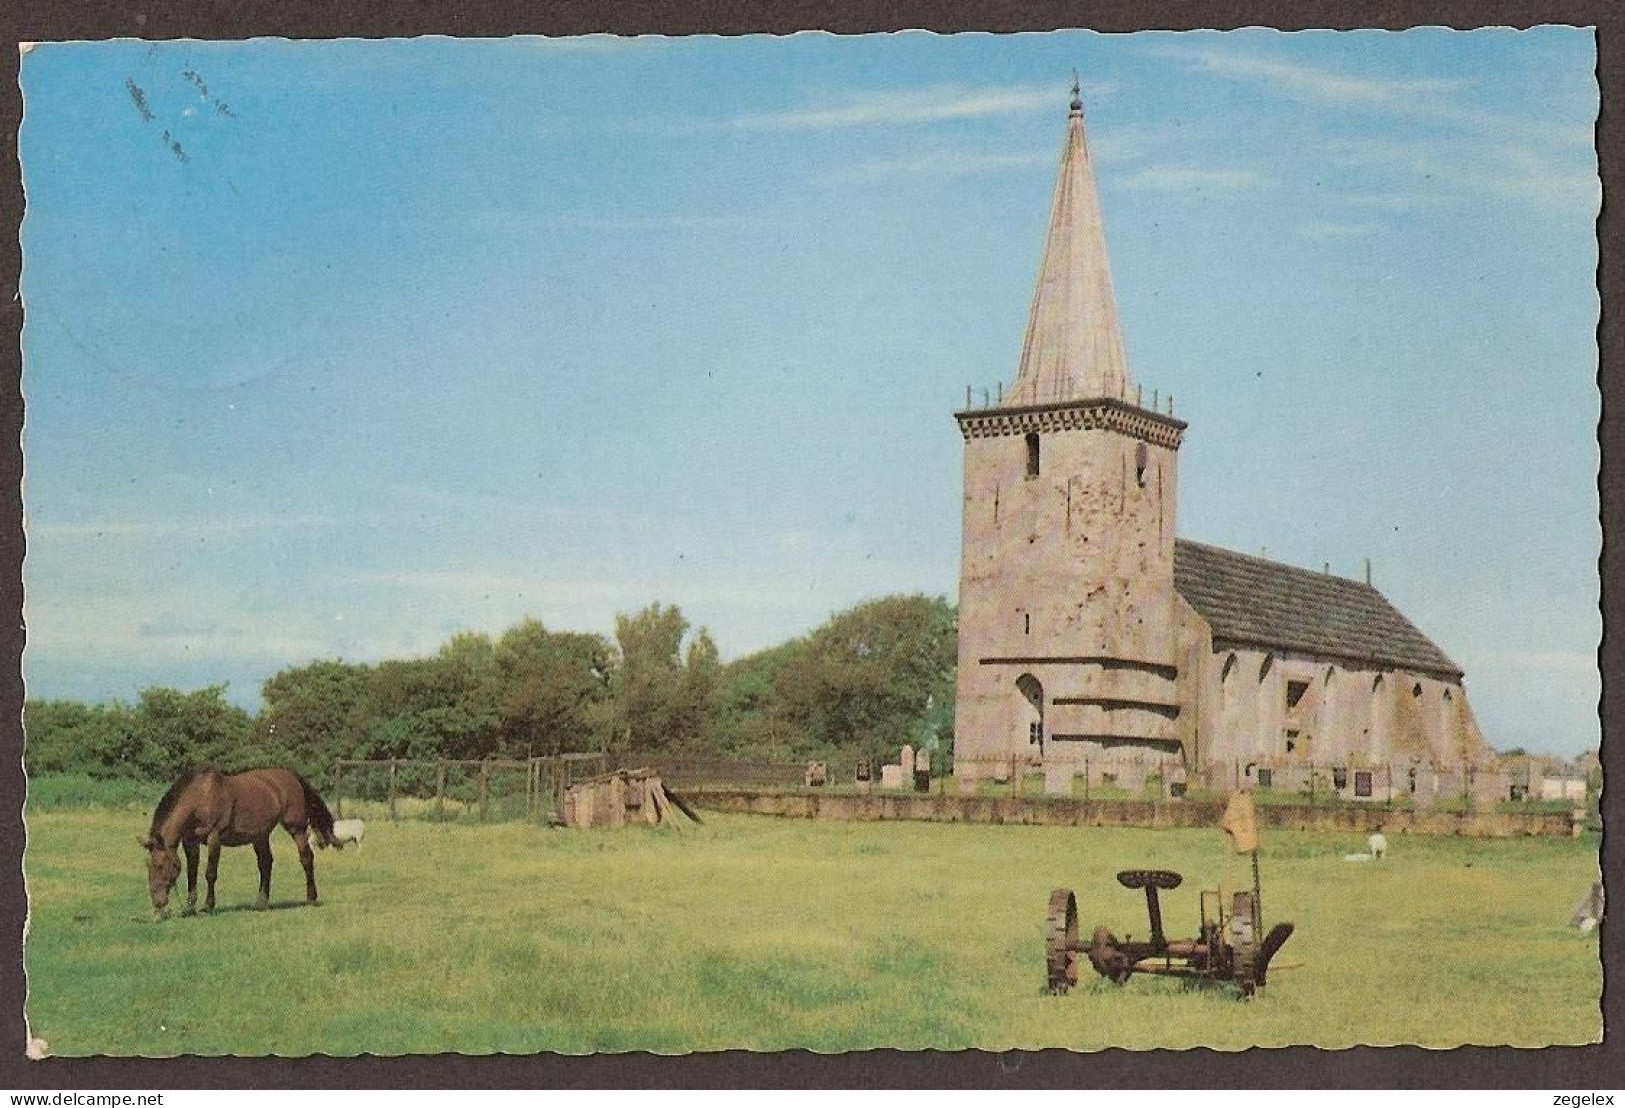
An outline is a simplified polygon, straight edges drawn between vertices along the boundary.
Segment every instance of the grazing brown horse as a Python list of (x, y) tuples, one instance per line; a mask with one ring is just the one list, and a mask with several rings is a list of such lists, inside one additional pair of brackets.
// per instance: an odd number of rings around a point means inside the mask
[(314, 904), (318, 898), (309, 833), (313, 828), (318, 846), (340, 846), (333, 838), (333, 816), (315, 790), (295, 772), (280, 768), (259, 768), (231, 775), (209, 766), (188, 772), (167, 790), (155, 810), (149, 835), (141, 844), (148, 852), (148, 883), (153, 906), (160, 917), (166, 913), (169, 896), (179, 874), (178, 846), (186, 850), (188, 893), (185, 915), (195, 912), (199, 845), (208, 846), (206, 912), (213, 912), (220, 847), (253, 844), (259, 865), (259, 890), (255, 908), (268, 907), (272, 864), (270, 834), (280, 824), (294, 838), (305, 874), (307, 900)]

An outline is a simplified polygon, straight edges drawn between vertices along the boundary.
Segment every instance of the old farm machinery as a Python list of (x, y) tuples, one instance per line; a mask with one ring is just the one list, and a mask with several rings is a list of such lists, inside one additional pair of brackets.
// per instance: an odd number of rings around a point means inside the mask
[(1193, 939), (1169, 939), (1164, 931), (1159, 892), (1180, 887), (1182, 875), (1168, 870), (1127, 869), (1116, 874), (1118, 882), (1129, 890), (1144, 890), (1150, 937), (1139, 941), (1126, 934), (1121, 940), (1104, 926), (1095, 928), (1088, 942), (1080, 941), (1076, 899), (1071, 889), (1057, 888), (1050, 894), (1045, 925), (1047, 984), (1052, 993), (1062, 993), (1078, 983), (1079, 955), (1083, 955), (1098, 974), (1121, 986), (1137, 972), (1235, 984), (1246, 998), (1265, 985), (1271, 959), (1294, 931), (1294, 924), (1283, 921), (1264, 933), (1255, 820), (1250, 796), (1238, 792), (1227, 809), (1222, 827), (1230, 834), (1236, 851), (1252, 855), (1252, 889), (1234, 890), (1228, 898), (1218, 888), (1201, 891), (1198, 932)]

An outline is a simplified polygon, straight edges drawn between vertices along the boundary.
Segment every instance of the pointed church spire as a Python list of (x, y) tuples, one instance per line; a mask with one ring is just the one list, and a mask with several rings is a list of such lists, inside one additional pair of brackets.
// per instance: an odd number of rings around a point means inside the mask
[(1106, 253), (1100, 208), (1083, 123), (1081, 89), (1075, 70), (1067, 132), (1037, 284), (1033, 296), (1019, 369), (1014, 385), (1003, 397), (1008, 406), (1105, 397), (1129, 399), (1131, 388)]

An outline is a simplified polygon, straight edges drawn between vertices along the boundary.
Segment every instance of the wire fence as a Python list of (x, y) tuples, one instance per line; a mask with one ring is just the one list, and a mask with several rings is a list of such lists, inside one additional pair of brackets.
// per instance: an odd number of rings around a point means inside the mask
[(563, 754), (520, 760), (489, 759), (477, 760), (342, 759), (335, 763), (330, 788), (336, 815), (376, 819), (495, 822), (520, 819), (549, 821), (560, 809), (564, 790), (577, 781), (604, 772), (609, 762), (607, 754)]

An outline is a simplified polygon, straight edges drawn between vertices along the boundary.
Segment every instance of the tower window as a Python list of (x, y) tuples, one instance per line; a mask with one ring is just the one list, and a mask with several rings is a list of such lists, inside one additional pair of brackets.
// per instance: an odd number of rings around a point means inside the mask
[(1274, 662), (1274, 654), (1267, 654), (1261, 663), (1258, 675), (1258, 681), (1261, 683), (1265, 680), (1273, 666)]
[(1286, 705), (1289, 709), (1297, 706), (1307, 692), (1309, 686), (1307, 681), (1288, 680), (1286, 688)]
[(1031, 479), (1040, 475), (1040, 435), (1036, 432), (1030, 432), (1025, 435), (1026, 451), (1026, 476)]
[(1423, 689), (1419, 682), (1413, 685), (1412, 693), (1413, 697), (1421, 697)]
[(1029, 673), (1016, 678), (1016, 688), (1029, 704), (1028, 727), (1029, 743), (1037, 746), (1041, 756), (1044, 750), (1044, 693), (1039, 681)]
[(1137, 443), (1135, 459), (1137, 485), (1145, 487), (1145, 472), (1148, 466), (1148, 451), (1145, 442)]
[(1024, 627), (1024, 634), (1030, 634), (1030, 613), (1023, 613)]

